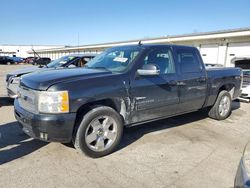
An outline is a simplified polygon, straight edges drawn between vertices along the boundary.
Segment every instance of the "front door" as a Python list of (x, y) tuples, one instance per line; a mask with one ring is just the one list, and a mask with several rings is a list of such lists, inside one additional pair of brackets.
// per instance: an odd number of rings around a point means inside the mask
[(131, 119), (131, 123), (146, 121), (164, 117), (172, 115), (176, 112), (176, 107), (179, 102), (177, 80), (176, 69), (173, 58), (171, 48), (165, 47), (156, 47), (145, 54), (145, 57), (142, 57), (143, 61), (140, 66), (147, 64), (154, 64), (160, 71), (160, 75), (150, 76), (142, 76), (136, 75), (134, 79), (131, 82), (131, 94), (133, 102), (133, 106)]

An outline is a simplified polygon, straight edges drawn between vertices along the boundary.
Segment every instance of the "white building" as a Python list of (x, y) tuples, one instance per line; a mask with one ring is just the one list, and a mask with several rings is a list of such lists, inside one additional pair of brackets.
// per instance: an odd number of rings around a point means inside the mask
[(240, 57), (250, 57), (250, 28), (243, 28), (241, 29), (227, 30), (203, 33), (199, 33), (182, 35), (171, 36), (167, 36), (156, 38), (143, 39), (128, 41), (117, 42), (100, 44), (77, 46), (78, 47), (65, 47), (61, 48), (37, 50), (37, 51), (40, 56), (49, 57), (53, 59), (72, 53), (97, 53), (102, 51), (107, 48), (115, 46), (123, 45), (136, 44), (141, 40), (144, 44), (156, 43), (157, 44), (178, 44), (189, 45), (197, 47), (200, 51), (203, 59), (205, 63), (220, 64), (227, 66), (235, 66), (231, 63), (232, 59)]
[(57, 48), (61, 48), (64, 46), (56, 45), (9, 45), (5, 44), (1, 45), (0, 43), (0, 56), (11, 56), (22, 57), (24, 58), (30, 56), (34, 56), (33, 52), (31, 51), (35, 50), (50, 49)]

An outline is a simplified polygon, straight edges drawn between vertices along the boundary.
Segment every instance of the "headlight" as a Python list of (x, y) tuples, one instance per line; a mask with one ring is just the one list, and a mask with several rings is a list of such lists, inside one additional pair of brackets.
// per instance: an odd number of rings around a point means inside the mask
[(69, 100), (68, 91), (51, 92), (47, 91), (41, 91), (38, 96), (38, 108), (39, 112), (44, 113), (68, 113), (69, 111)]
[(20, 77), (13, 77), (14, 78), (10, 78), (12, 79), (11, 82), (11, 83), (15, 84), (19, 84), (20, 82)]
[(243, 158), (243, 164), (246, 170), (248, 175), (250, 176), (250, 142), (246, 145), (243, 155), (243, 156), (242, 160)]

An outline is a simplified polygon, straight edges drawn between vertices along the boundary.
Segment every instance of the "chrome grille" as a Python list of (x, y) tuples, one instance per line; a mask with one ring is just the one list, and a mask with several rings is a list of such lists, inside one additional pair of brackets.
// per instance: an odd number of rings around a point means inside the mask
[(37, 91), (26, 88), (22, 86), (19, 86), (18, 93), (18, 100), (21, 107), (26, 110), (33, 113), (38, 113), (37, 107), (36, 103), (37, 105), (37, 96), (36, 98), (37, 94), (36, 93)]

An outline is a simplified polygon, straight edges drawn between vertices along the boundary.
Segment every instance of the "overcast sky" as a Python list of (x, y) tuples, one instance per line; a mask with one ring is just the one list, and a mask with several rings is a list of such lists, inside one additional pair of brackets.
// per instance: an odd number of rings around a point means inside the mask
[(250, 0), (0, 0), (0, 44), (49, 44), (72, 45), (78, 45), (78, 40), (80, 45), (98, 43), (128, 40), (169, 35), (185, 34), (197, 32), (203, 32), (246, 27), (250, 27)]

